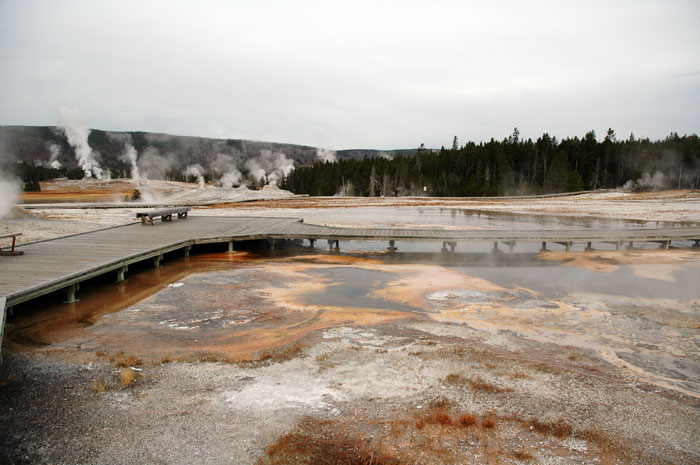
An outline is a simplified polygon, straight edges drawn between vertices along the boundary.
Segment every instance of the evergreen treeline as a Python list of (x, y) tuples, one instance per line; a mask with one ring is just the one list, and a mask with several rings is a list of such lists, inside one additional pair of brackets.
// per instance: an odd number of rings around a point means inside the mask
[(282, 186), (297, 194), (324, 195), (394, 196), (401, 195), (458, 196), (481, 196), (522, 195), (578, 191), (592, 189), (625, 187), (641, 190), (655, 188), (697, 188), (700, 169), (700, 141), (697, 135), (681, 136), (673, 132), (664, 140), (637, 139), (632, 133), (627, 140), (618, 140), (614, 131), (610, 128), (602, 141), (598, 140), (594, 131), (590, 131), (582, 138), (567, 138), (560, 141), (546, 133), (536, 140), (521, 140), (517, 128), (505, 140), (477, 144), (472, 141), (460, 147), (456, 136), (450, 149), (442, 148), (439, 152), (429, 151), (421, 146), (414, 156), (398, 156), (392, 159), (382, 158), (365, 158), (361, 160), (341, 160), (335, 163), (317, 163), (312, 166), (296, 167)]

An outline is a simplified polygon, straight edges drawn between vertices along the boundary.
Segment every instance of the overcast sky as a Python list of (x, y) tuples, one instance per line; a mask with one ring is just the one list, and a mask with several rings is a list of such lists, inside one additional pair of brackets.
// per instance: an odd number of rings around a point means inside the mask
[(113, 130), (139, 130), (224, 138), (239, 138), (305, 144), (331, 148), (410, 148), (423, 142), (430, 147), (449, 146), (455, 134), (462, 142), (504, 138), (517, 126), (522, 136), (536, 138), (544, 132), (560, 137), (581, 135), (593, 128), (601, 139), (609, 126), (625, 139), (630, 132), (655, 139), (672, 132), (700, 133), (700, 2), (696, 1), (374, 1), (63, 1), (0, 0), (0, 124), (56, 125), (60, 107), (79, 108), (90, 127)]

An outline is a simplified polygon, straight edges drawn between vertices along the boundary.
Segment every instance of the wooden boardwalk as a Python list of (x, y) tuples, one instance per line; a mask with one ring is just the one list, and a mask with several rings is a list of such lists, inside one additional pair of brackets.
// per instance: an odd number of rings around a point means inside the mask
[(495, 246), (501, 242), (511, 248), (519, 242), (563, 244), (568, 251), (573, 243), (614, 243), (620, 246), (625, 242), (653, 241), (669, 247), (671, 241), (690, 240), (700, 244), (700, 228), (635, 229), (631, 230), (535, 230), (521, 231), (412, 229), (348, 228), (334, 228), (303, 223), (301, 219), (285, 218), (234, 217), (214, 217), (196, 216), (167, 223), (156, 222), (154, 226), (143, 226), (138, 223), (17, 246), (25, 254), (17, 256), (0, 256), (0, 322), (4, 323), (5, 309), (52, 292), (66, 290), (66, 301), (74, 299), (76, 290), (82, 281), (113, 271), (117, 280), (123, 279), (130, 264), (151, 259), (157, 267), (165, 253), (181, 250), (185, 255), (193, 245), (208, 243), (229, 243), (231, 248), (234, 241), (266, 239), (273, 248), (276, 239), (298, 239), (314, 241), (326, 241), (329, 248), (338, 247), (340, 241), (387, 241), (392, 248), (396, 242), (411, 241), (443, 242), (443, 251), (449, 246), (453, 252), (457, 243), (472, 242), (493, 242)]

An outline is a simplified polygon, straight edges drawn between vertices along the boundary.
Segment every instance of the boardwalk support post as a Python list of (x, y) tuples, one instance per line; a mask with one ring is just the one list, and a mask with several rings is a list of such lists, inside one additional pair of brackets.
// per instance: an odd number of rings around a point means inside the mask
[(339, 240), (335, 240), (335, 251), (338, 252), (340, 250), (339, 245)]
[(593, 250), (592, 246), (592, 242), (590, 241), (588, 241), (586, 246), (585, 251), (589, 252)]
[(397, 249), (395, 246), (395, 240), (390, 240), (389, 243), (388, 252), (393, 254), (394, 253), (395, 253)]
[(634, 248), (633, 241), (629, 241), (627, 248), (629, 250)]
[(161, 262), (163, 259), (163, 254), (161, 254), (153, 258), (154, 266), (154, 268), (158, 268), (161, 266)]
[(565, 246), (565, 250), (567, 253), (571, 251), (572, 242), (557, 242), (557, 244), (564, 246)]
[(315, 239), (308, 239), (309, 241), (311, 250), (314, 250), (315, 246)]
[(187, 246), (183, 248), (184, 257), (187, 258), (190, 256), (190, 253), (192, 246)]
[(74, 303), (78, 301), (75, 296), (80, 287), (78, 283), (75, 283), (65, 288), (66, 296), (66, 301), (63, 303), (70, 304)]
[(547, 251), (546, 245), (547, 243), (543, 241), (541, 246), (541, 250), (539, 251), (543, 252)]
[(117, 281), (115, 282), (119, 283), (123, 282), (125, 279), (125, 274), (128, 270), (128, 266), (121, 266), (117, 271)]
[(700, 248), (700, 239), (695, 239), (694, 241), (694, 245), (691, 247), (696, 248)]
[(498, 246), (498, 242), (496, 241), (494, 241), (493, 246), (493, 252), (497, 252), (499, 251)]
[(274, 251), (275, 249), (275, 239), (269, 238), (271, 239), (268, 239), (269, 246), (269, 250)]
[(230, 253), (234, 252), (233, 245), (233, 241), (229, 241), (228, 244), (228, 252)]

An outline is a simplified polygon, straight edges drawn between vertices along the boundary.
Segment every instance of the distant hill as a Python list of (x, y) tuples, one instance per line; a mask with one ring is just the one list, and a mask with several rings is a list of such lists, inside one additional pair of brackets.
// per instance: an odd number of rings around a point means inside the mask
[[(74, 177), (82, 176), (86, 166), (78, 162), (77, 152), (87, 156), (83, 151), (87, 150), (97, 166), (114, 177), (129, 177), (136, 166), (142, 176), (154, 179), (182, 180), (200, 172), (208, 180), (217, 180), (227, 173), (234, 173), (234, 178), (252, 181), (262, 184), (268, 182), (272, 184), (287, 176), (293, 167), (308, 166), (328, 158), (329, 152), (316, 147), (290, 144), (233, 139), (215, 139), (135, 131), (121, 132), (77, 127), (73, 132), (71, 142), (62, 128), (45, 126), (0, 126), (0, 163), (24, 163), (33, 167), (41, 167), (47, 169), (60, 167), (62, 175)], [(366, 157), (379, 157), (392, 158), (399, 153), (412, 154), (416, 150), (402, 150), (380, 151), (362, 149), (336, 152), (339, 159), (362, 159)], [(76, 138), (84, 140), (86, 133), (88, 147), (76, 142)], [(202, 170), (186, 171), (191, 165), (199, 165)], [(30, 177), (35, 178), (37, 173), (32, 169)]]

